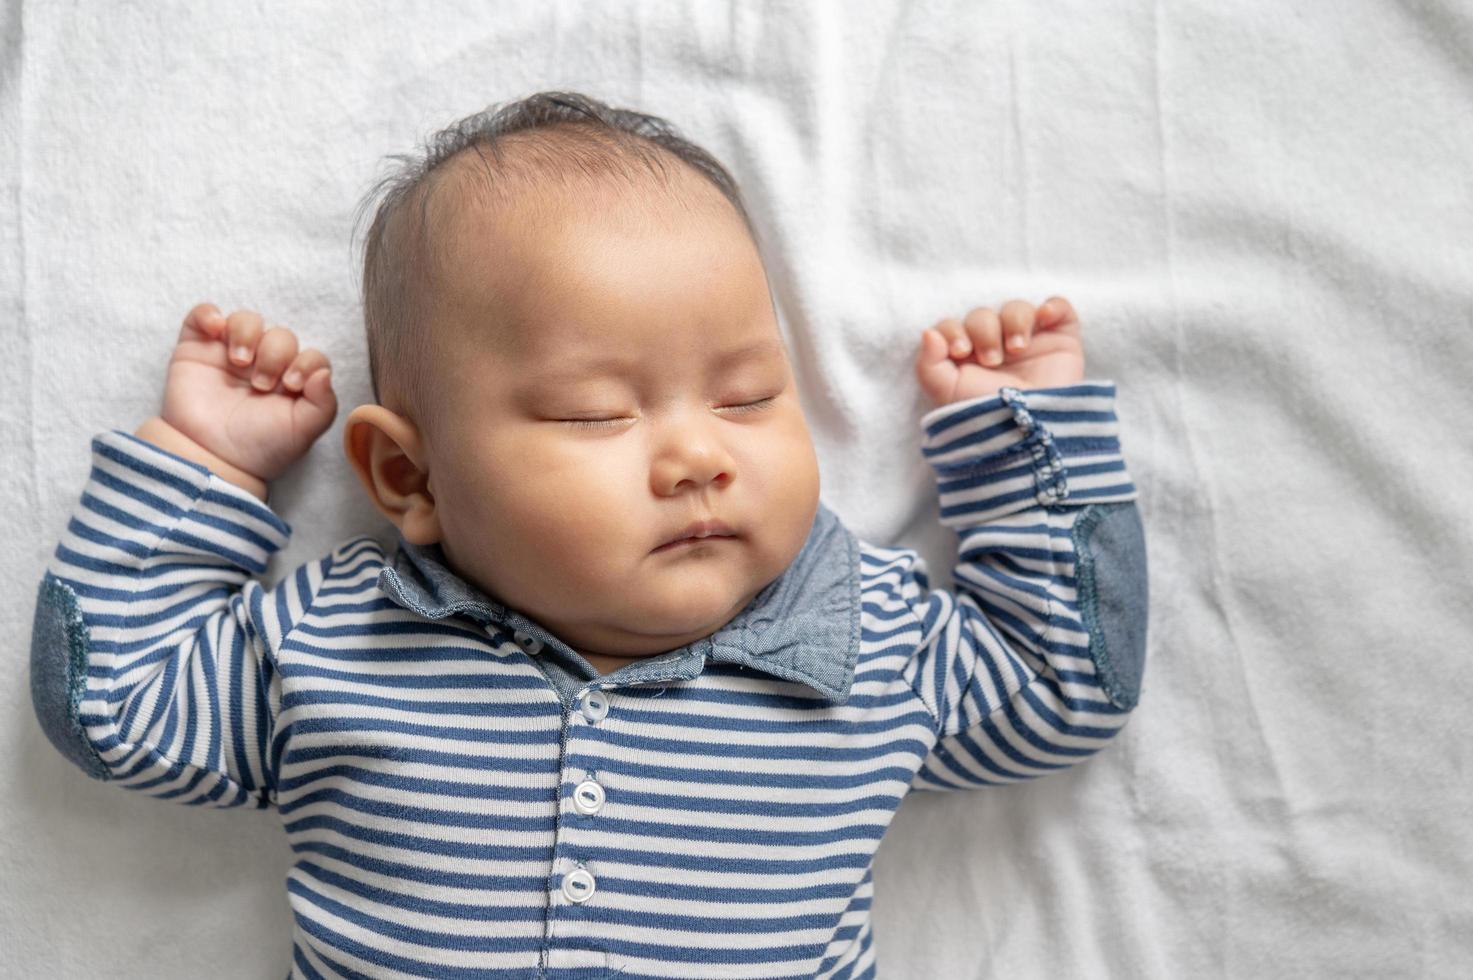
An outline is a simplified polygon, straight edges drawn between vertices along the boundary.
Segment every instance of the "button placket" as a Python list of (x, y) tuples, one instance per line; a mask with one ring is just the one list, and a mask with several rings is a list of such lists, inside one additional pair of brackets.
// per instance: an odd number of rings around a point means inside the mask
[[(592, 816), (600, 811), (606, 799), (605, 789), (590, 775), (574, 788), (572, 795), (573, 810), (584, 816)], [(562, 893), (571, 902), (580, 904), (592, 897), (596, 889), (596, 879), (579, 861), (577, 867), (563, 876)], [(580, 695), (577, 702), (579, 709), (589, 724), (596, 724), (608, 715), (609, 707), (609, 695), (599, 688), (589, 688)]]

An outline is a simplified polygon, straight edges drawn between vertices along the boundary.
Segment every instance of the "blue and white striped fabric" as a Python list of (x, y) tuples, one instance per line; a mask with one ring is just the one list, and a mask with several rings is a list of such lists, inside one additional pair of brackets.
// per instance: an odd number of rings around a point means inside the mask
[[(853, 628), (800, 630), (807, 639), (768, 650), (763, 630), (736, 631), (600, 676), (554, 637), (457, 580), (425, 575), (363, 536), (265, 586), (256, 580), (291, 529), (262, 502), (197, 465), (117, 430), (94, 438), (91, 476), (41, 585), (31, 655), (35, 711), (56, 747), (94, 777), (190, 806), (276, 808), (296, 856), (287, 884), (296, 924), (291, 976), (485, 978), (858, 978), (878, 975), (870, 919), (873, 854), (907, 791), (977, 788), (1040, 776), (1088, 758), (1121, 728), (1137, 698), (1144, 645), (1144, 565), (1132, 486), (1119, 450), (1112, 383), (1094, 382), (952, 403), (924, 416), (922, 450), (937, 474), (942, 520), (959, 533), (958, 593), (932, 589), (915, 551), (864, 544), (847, 531), (809, 538), (836, 575), (795, 580), (787, 613), (808, 624), (853, 605)], [(554, 685), (556, 664), (577, 678)]]

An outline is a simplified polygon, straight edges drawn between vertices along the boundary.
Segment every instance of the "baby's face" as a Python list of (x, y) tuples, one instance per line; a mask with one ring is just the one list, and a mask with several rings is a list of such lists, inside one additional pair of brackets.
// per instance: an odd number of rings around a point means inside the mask
[[(489, 594), (540, 622), (580, 652), (636, 656), (670, 650), (711, 634), (739, 613), (802, 549), (820, 499), (817, 461), (776, 320), (759, 255), (739, 219), (712, 188), (712, 206), (694, 212), (673, 204), (650, 210), (611, 199), (598, 216), (532, 209), (489, 215), (461, 212), (440, 295), (454, 341), (435, 353), (442, 424), (426, 435), (430, 476), (445, 554), (457, 571)], [(723, 521), (736, 535), (656, 550), (694, 521)]]

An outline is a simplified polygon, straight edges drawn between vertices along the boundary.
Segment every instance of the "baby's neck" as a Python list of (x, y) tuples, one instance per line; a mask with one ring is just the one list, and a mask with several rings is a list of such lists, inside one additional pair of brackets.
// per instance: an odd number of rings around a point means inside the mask
[(587, 653), (579, 651), (582, 656), (597, 670), (600, 676), (610, 674), (616, 670), (630, 663), (637, 662), (646, 658), (649, 654), (639, 655), (611, 655)]

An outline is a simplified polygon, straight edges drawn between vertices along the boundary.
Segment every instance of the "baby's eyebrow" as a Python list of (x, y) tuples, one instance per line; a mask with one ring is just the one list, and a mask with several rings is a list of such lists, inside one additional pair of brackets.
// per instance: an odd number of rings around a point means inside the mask
[[(584, 357), (573, 355), (568, 357), (559, 357), (555, 364), (544, 370), (533, 370), (532, 375), (541, 382), (554, 381), (561, 379), (585, 379), (602, 375), (627, 373), (634, 368), (648, 363), (648, 356), (628, 358), (606, 355), (592, 355)], [(714, 367), (725, 368), (742, 361), (762, 357), (781, 357), (784, 348), (776, 339), (768, 338), (763, 340), (719, 352), (712, 360)]]

